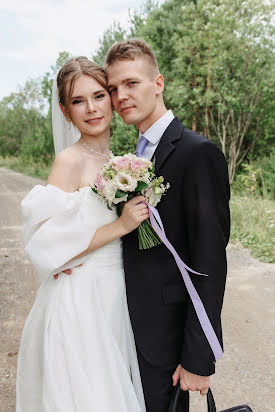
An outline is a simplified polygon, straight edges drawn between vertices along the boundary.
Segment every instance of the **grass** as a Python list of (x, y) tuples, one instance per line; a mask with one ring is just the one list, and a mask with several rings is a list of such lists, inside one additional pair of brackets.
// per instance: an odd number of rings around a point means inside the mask
[(22, 160), (22, 159), (15, 157), (4, 158), (0, 156), (0, 167), (8, 168), (26, 175), (39, 178), (43, 180), (46, 180), (49, 174), (51, 169), (51, 165), (48, 166), (44, 164), (32, 163), (27, 163)]
[(251, 250), (253, 256), (264, 262), (275, 263), (275, 200), (265, 199), (249, 196), (241, 196), (236, 194), (232, 196), (231, 203), (231, 219), (232, 223), (231, 230), (231, 242), (235, 244), (240, 245)]
[[(238, 194), (233, 194), (230, 204), (231, 208), (231, 242), (235, 244), (240, 245), (249, 249), (255, 257), (262, 261), (266, 262), (275, 263), (275, 200), (264, 199), (250, 195), (241, 196), (238, 192)], [(25, 164), (20, 158), (2, 158), (0, 155), (0, 167), (8, 168), (22, 173), (31, 176), (40, 178), (44, 180), (48, 177), (51, 167), (43, 164)]]

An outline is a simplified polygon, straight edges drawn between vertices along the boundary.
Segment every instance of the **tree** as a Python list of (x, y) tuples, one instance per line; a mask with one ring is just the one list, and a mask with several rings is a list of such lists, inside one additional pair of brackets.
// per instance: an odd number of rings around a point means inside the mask
[(172, 108), (181, 120), (192, 129), (204, 134), (219, 144), (227, 158), (229, 166), (230, 181), (232, 182), (237, 168), (253, 147), (257, 139), (263, 113), (260, 108), (266, 94), (271, 87), (272, 67), (274, 60), (274, 47), (272, 43), (271, 6), (262, 1), (254, 0), (203, 0), (193, 1), (169, 0), (148, 17), (145, 25), (141, 30), (155, 51), (166, 81), (165, 99), (168, 106)]
[(46, 72), (43, 77), (42, 80), (41, 84), (42, 88), (42, 93), (45, 99), (47, 99), (49, 105), (49, 109), (51, 107), (51, 103), (52, 91), (53, 81), (58, 71), (72, 56), (69, 52), (65, 51), (61, 52), (59, 52), (55, 65), (50, 66), (50, 71)]
[(13, 93), (0, 101), (0, 152), (2, 156), (19, 156), (22, 152), (22, 148), (26, 139), (32, 140), (30, 146), (33, 150), (37, 144), (37, 139), (32, 139), (43, 122), (44, 101), (41, 93), (39, 80), (35, 79), (28, 79), (24, 86), (20, 88), (18, 93)]
[(115, 21), (103, 34), (102, 38), (99, 42), (99, 46), (95, 53), (93, 54), (92, 59), (101, 66), (105, 65), (104, 64), (105, 57), (108, 51), (112, 44), (120, 40), (122, 40), (126, 38), (126, 33), (127, 33), (126, 29), (122, 28), (120, 24), (120, 23)]
[(49, 163), (52, 159), (54, 151), (52, 135), (51, 114), (51, 101), (52, 85), (54, 77), (58, 70), (70, 57), (69, 52), (60, 52), (55, 65), (50, 67), (50, 71), (46, 73), (42, 79), (28, 79), (24, 86), (21, 86), (18, 93), (13, 93), (9, 96), (3, 99), (0, 103), (0, 152), (2, 156), (20, 156), (23, 162), (27, 162), (31, 161)]

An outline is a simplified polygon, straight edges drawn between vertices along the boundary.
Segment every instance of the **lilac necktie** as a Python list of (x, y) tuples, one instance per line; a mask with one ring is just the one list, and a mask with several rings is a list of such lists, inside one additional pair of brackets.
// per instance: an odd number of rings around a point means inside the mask
[(138, 157), (142, 157), (142, 156), (147, 145), (149, 141), (143, 136), (141, 135), (139, 138), (136, 149), (136, 156)]

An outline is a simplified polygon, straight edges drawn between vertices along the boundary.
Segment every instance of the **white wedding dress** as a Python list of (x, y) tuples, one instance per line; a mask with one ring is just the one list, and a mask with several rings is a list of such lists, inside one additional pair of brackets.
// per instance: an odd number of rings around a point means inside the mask
[[(23, 220), (23, 239), (26, 253), (32, 261), (42, 281), (33, 307), (28, 317), (24, 328), (20, 345), (17, 376), (17, 412), (145, 412), (145, 407), (133, 335), (127, 308), (120, 240), (115, 241), (82, 258), (74, 260), (74, 257), (87, 248), (97, 228), (116, 219), (116, 212), (108, 209), (96, 194), (87, 186), (74, 193), (67, 193), (51, 185), (43, 186), (37, 185), (22, 202)], [(73, 267), (81, 263), (84, 265), (73, 269), (72, 275), (60, 274), (57, 280), (52, 276), (67, 268)]]

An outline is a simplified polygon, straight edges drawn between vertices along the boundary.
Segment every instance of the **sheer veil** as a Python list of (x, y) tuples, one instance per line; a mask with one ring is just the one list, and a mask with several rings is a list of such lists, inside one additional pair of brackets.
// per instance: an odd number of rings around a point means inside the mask
[(52, 94), (52, 125), (54, 145), (56, 155), (63, 150), (77, 141), (80, 137), (80, 132), (75, 128), (73, 124), (67, 121), (62, 112), (60, 108), (59, 103), (57, 83), (57, 76), (56, 76), (53, 83)]

